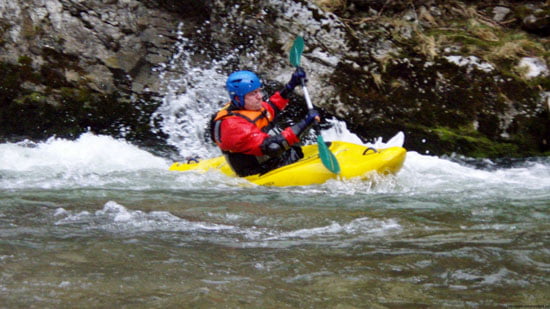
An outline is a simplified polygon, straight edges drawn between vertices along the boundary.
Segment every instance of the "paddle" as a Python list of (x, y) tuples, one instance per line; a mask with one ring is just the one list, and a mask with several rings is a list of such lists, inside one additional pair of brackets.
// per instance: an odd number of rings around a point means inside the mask
[[(330, 151), (325, 143), (323, 138), (321, 134), (319, 123), (315, 122), (314, 128), (317, 135), (317, 142), (319, 154), (321, 160), (323, 164), (327, 169), (333, 173), (338, 174), (340, 171), (340, 167), (338, 162), (334, 154)], [(296, 67), (300, 66), (301, 59), (301, 55), (303, 51), (304, 47), (304, 41), (302, 37), (298, 36), (295, 40), (292, 47), (290, 51), (289, 59), (292, 66)], [(302, 86), (306, 102), (309, 110), (313, 110), (314, 108), (312, 103), (307, 89), (305, 84), (305, 80), (303, 79), (301, 80)]]

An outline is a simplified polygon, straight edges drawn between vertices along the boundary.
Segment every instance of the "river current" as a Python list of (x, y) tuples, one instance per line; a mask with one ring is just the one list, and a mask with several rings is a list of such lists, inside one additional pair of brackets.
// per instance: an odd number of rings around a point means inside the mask
[[(213, 172), (203, 174), (168, 172), (169, 160), (151, 154), (124, 141), (88, 133), (73, 141), (53, 138), (41, 143), (0, 144), (0, 308), (61, 307), (335, 308), (468, 307), (545, 306), (550, 304), (549, 290), (550, 162), (549, 158), (529, 159), (502, 165), (489, 161), (472, 161), (408, 152), (404, 168), (395, 176), (379, 177), (369, 181), (333, 181), (317, 186), (280, 188), (261, 187)], [(403, 136), (399, 134), (390, 143), (401, 143)]]
[[(118, 139), (86, 133), (73, 141), (53, 138), (39, 143), (26, 142), (0, 144), (0, 307), (11, 308), (368, 308), (444, 308), (549, 307), (550, 241), (550, 157), (509, 162), (475, 161), (456, 157), (445, 158), (409, 151), (403, 168), (396, 176), (376, 177), (368, 181), (331, 181), (322, 185), (280, 188), (261, 187), (214, 172), (202, 174), (167, 171), (172, 162)], [(204, 123), (226, 101), (224, 64), (237, 61), (231, 54), (201, 66), (194, 62), (193, 54), (201, 51), (180, 34), (177, 52), (171, 61), (157, 69), (166, 82), (166, 97), (157, 112), (163, 120), (162, 129), (183, 157), (216, 155), (216, 148), (204, 141)], [(362, 142), (337, 121), (330, 130), (323, 131), (324, 139)], [(406, 136), (397, 132), (393, 139), (368, 144), (379, 148), (402, 145)], [(282, 68), (270, 77), (283, 83), (290, 76), (291, 68)], [(251, 53), (249, 63), (256, 63), (262, 56)], [(308, 73), (314, 64), (303, 60)]]

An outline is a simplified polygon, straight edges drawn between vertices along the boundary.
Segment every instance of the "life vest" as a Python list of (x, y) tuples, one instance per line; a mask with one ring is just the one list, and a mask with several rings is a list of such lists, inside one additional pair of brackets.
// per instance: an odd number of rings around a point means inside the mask
[[(257, 111), (233, 109), (229, 101), (217, 114), (212, 117), (210, 124), (210, 132), (213, 142), (220, 146), (221, 144), (221, 124), (224, 118), (233, 116), (242, 118), (253, 124), (258, 128), (264, 132), (268, 132), (271, 128), (274, 117), (270, 112), (263, 107)], [(263, 164), (270, 158), (267, 156), (257, 156), (222, 150), (227, 162), (236, 174), (241, 177), (260, 173), (267, 171)]]
[(213, 141), (220, 147), (221, 141), (221, 134), (220, 130), (221, 120), (226, 117), (233, 116), (241, 117), (251, 123), (264, 132), (267, 132), (271, 127), (271, 123), (274, 119), (274, 115), (272, 115), (263, 107), (259, 110), (255, 111), (251, 110), (240, 110), (232, 109), (230, 103), (227, 103), (213, 118), (211, 122), (211, 136)]

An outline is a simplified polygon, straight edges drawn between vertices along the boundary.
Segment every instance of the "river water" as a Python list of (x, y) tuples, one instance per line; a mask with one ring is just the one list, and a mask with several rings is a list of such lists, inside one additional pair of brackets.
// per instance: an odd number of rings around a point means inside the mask
[(53, 139), (40, 143), (0, 144), (0, 308), (76, 307), (319, 308), (353, 308), (549, 306), (550, 158), (533, 159), (501, 165), (488, 161), (475, 162), (408, 152), (404, 167), (399, 174), (366, 181), (336, 181), (309, 187), (269, 188), (252, 185), (241, 179), (229, 178), (214, 172), (203, 174), (168, 172), (169, 161), (111, 137), (84, 134), (76, 141)]
[[(549, 306), (550, 242), (550, 157), (509, 162), (476, 161), (409, 152), (403, 168), (396, 176), (376, 177), (369, 181), (332, 181), (325, 184), (306, 187), (272, 188), (255, 186), (243, 180), (211, 172), (204, 174), (169, 172), (170, 160), (154, 155), (123, 140), (88, 133), (73, 141), (52, 138), (40, 143), (27, 142), (0, 144), (0, 308), (121, 308), (405, 308)], [(201, 51), (181, 36), (173, 60), (158, 69), (166, 82), (166, 97), (158, 112), (164, 121), (161, 128), (182, 156), (212, 156), (217, 150), (203, 139), (205, 121), (227, 99), (223, 87), (226, 76), (223, 65), (234, 60), (230, 54), (199, 68), (192, 55)], [(330, 130), (322, 132), (326, 140), (360, 141), (336, 121)], [(377, 140), (371, 147), (401, 146), (406, 136), (400, 133), (388, 141)], [(272, 77), (283, 83), (290, 75), (288, 67)]]

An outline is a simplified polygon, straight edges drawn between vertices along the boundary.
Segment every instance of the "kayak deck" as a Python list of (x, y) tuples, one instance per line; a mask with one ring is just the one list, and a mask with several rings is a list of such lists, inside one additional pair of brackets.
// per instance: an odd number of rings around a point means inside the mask
[[(337, 158), (341, 168), (340, 174), (334, 174), (324, 167), (319, 157), (318, 148), (316, 144), (303, 146), (304, 158), (294, 163), (276, 169), (266, 173), (243, 177), (253, 183), (266, 186), (299, 186), (323, 183), (330, 179), (341, 178), (346, 179), (359, 177), (366, 178), (373, 172), (380, 174), (395, 174), (402, 168), (406, 155), (406, 150), (402, 147), (391, 147), (377, 150), (360, 145), (339, 141), (330, 142), (329, 149)], [(187, 163), (177, 162), (171, 165), (169, 171), (192, 171), (205, 172), (209, 170), (218, 170), (228, 176), (237, 177), (225, 160), (223, 156)]]

